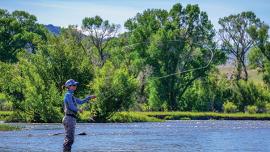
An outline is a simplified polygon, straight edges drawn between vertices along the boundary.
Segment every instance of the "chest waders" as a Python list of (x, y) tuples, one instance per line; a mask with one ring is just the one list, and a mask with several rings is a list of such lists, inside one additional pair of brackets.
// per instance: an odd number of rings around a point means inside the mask
[[(75, 128), (76, 124), (77, 112), (75, 112), (69, 109), (69, 105), (66, 103), (65, 102), (64, 112), (65, 110), (65, 115), (63, 119), (63, 123), (65, 131), (65, 137), (63, 147), (63, 151), (66, 152), (70, 152), (71, 150), (72, 145), (74, 141)], [(75, 106), (77, 106), (75, 99), (72, 94), (72, 100)]]

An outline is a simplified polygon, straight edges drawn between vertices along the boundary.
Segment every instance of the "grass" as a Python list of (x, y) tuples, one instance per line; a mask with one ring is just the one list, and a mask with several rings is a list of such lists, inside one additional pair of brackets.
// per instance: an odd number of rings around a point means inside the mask
[(146, 115), (136, 112), (121, 112), (117, 113), (109, 119), (109, 122), (160, 122), (165, 121), (160, 119), (159, 119), (155, 117), (153, 117)]
[[(251, 114), (245, 113), (226, 113), (206, 112), (118, 112), (108, 120), (106, 121), (109, 122), (127, 123), (136, 122), (161, 122), (167, 120), (213, 120), (211, 119), (218, 120), (270, 120), (270, 113)], [(86, 111), (81, 114), (80, 115), (80, 119), (79, 117), (78, 122), (95, 122), (89, 120), (90, 116), (90, 112)], [(9, 111), (8, 111), (0, 111), (1, 120), (7, 120), (5, 119), (13, 113)]]
[[(150, 117), (146, 115), (136, 112), (117, 112), (108, 120), (107, 121), (107, 122), (111, 122), (115, 123), (115, 122), (119, 123), (123, 123), (140, 122), (161, 122), (165, 120), (162, 120), (155, 117)], [(84, 113), (80, 114), (80, 117), (78, 122), (89, 122), (90, 114), (90, 112), (86, 111)]]
[(17, 126), (14, 126), (6, 124), (0, 124), (0, 131), (7, 131), (20, 130), (21, 128)]
[(8, 117), (12, 115), (13, 112), (11, 111), (0, 111), (0, 120), (3, 121), (7, 120)]
[(181, 120), (185, 119), (196, 120), (207, 120), (211, 119), (220, 120), (270, 120), (270, 114), (262, 113), (264, 114), (256, 114), (238, 113), (224, 113), (206, 112), (139, 112), (142, 114), (146, 115), (150, 117), (155, 117), (160, 119), (169, 120)]
[[(206, 112), (119, 112), (114, 115), (114, 116), (110, 118), (107, 122), (118, 122), (122, 123), (139, 122), (161, 122), (167, 120), (270, 120), (270, 114), (263, 113), (261, 114), (257, 114), (237, 113), (226, 113)], [(85, 112), (83, 117), (81, 117), (83, 121), (81, 122), (87, 122), (87, 119), (89, 119), (90, 114), (89, 112)]]

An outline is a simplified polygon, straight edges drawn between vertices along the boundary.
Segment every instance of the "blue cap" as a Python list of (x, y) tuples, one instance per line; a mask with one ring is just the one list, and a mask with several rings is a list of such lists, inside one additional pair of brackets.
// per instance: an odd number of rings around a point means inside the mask
[(65, 85), (66, 87), (74, 85), (78, 85), (80, 83), (75, 81), (76, 80), (70, 79), (66, 81)]

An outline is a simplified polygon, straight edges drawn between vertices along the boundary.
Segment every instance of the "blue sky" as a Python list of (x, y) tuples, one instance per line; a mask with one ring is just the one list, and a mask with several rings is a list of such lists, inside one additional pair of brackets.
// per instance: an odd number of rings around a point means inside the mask
[(125, 21), (129, 18), (134, 17), (137, 13), (149, 8), (159, 8), (168, 10), (176, 3), (180, 3), (185, 6), (188, 4), (198, 4), (202, 11), (206, 11), (209, 17), (209, 18), (216, 28), (218, 28), (218, 20), (219, 18), (233, 14), (239, 13), (243, 11), (252, 11), (263, 21), (270, 25), (270, 0), (0, 0), (0, 8), (5, 9), (11, 12), (15, 10), (23, 10), (28, 12), (38, 17), (38, 22), (44, 24), (51, 24), (65, 27), (72, 24), (81, 26), (81, 22), (84, 17), (92, 17), (96, 15), (100, 16), (104, 19), (106, 19), (113, 23), (120, 24), (123, 31), (123, 25)]

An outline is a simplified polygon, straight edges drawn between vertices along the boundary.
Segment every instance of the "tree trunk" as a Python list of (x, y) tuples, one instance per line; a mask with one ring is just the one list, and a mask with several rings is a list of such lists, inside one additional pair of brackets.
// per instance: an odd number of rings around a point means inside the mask
[(236, 61), (236, 73), (235, 74), (237, 82), (238, 81), (241, 79), (242, 67), (242, 65), (241, 60), (239, 56), (237, 56)]
[(99, 49), (99, 52), (98, 50), (101, 62), (100, 67), (104, 67), (103, 66), (105, 62), (104, 54), (102, 49)]
[(248, 74), (246, 65), (245, 65), (243, 61), (242, 64), (244, 72), (244, 78), (242, 78), (246, 81), (248, 81)]
[(170, 88), (169, 94), (169, 98), (168, 96), (169, 102), (169, 107), (170, 109), (168, 110), (176, 110), (177, 108), (177, 104), (175, 90), (174, 86), (176, 77), (174, 76), (170, 79), (169, 86), (169, 90)]

